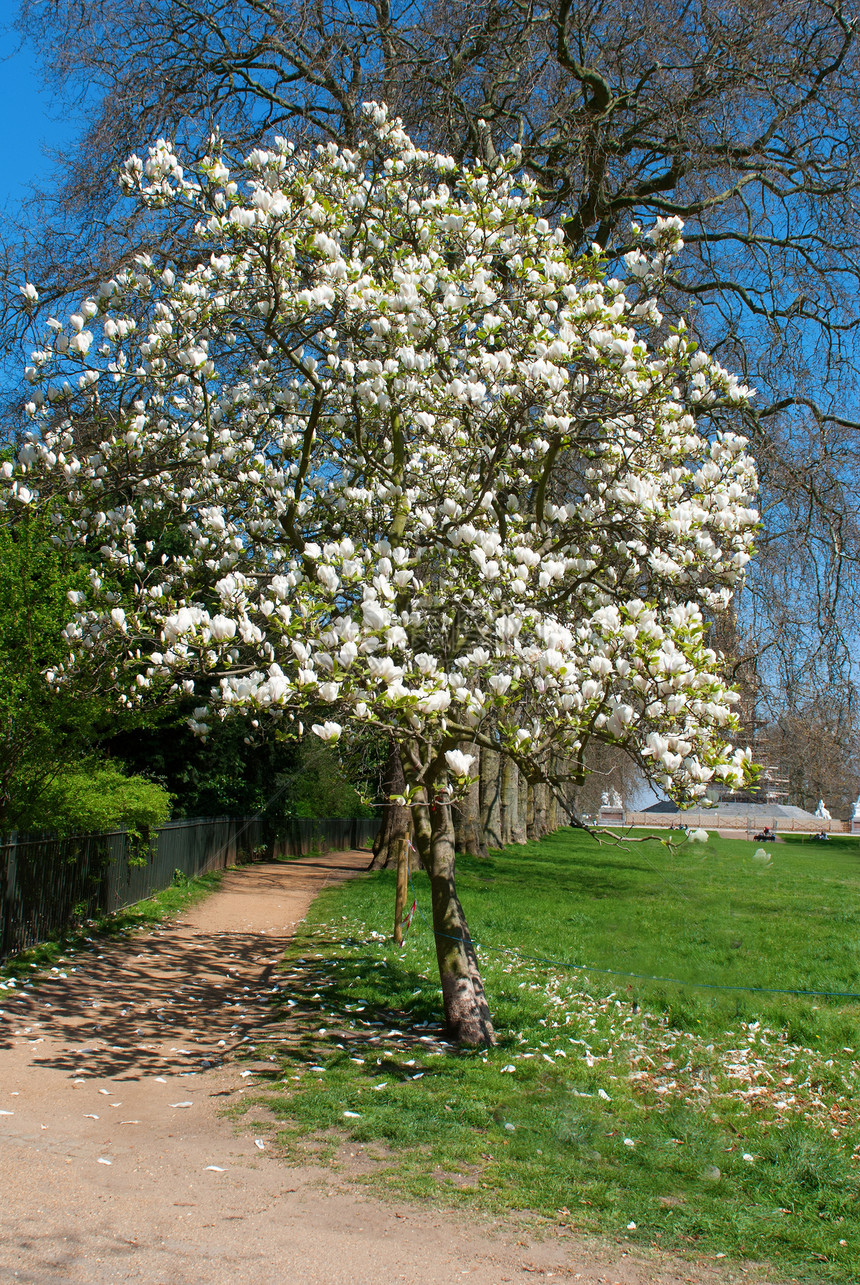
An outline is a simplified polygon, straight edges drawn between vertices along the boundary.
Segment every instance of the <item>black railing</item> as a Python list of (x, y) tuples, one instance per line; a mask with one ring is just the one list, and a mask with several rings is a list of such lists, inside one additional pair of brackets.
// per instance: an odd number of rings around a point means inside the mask
[(190, 878), (257, 856), (305, 855), (317, 851), (333, 851), (369, 846), (379, 827), (378, 819), (290, 819), (276, 824), (257, 818), (200, 818), (169, 822), (153, 832), (149, 842), (123, 831), (66, 837), (19, 834), (0, 836), (0, 961), (100, 913), (113, 912), (171, 886), (178, 874)]

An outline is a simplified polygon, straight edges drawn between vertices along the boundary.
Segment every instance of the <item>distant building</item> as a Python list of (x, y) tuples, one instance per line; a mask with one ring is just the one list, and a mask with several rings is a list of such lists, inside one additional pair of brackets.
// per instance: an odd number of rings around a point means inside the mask
[[(722, 824), (728, 828), (737, 828), (746, 822), (747, 829), (762, 830), (766, 824), (779, 828), (780, 822), (797, 821), (810, 823), (812, 829), (818, 819), (814, 814), (794, 805), (778, 803), (742, 802), (729, 799), (707, 808), (693, 809), (697, 814), (697, 824), (719, 829)], [(679, 820), (684, 821), (688, 813), (682, 813), (677, 805), (669, 801), (660, 801), (643, 810), (643, 814), (679, 814)]]

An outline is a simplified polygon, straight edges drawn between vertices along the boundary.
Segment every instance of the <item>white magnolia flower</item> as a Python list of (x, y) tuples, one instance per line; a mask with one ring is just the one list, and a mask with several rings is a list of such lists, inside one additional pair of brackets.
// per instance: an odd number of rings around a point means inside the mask
[(475, 756), (464, 753), (458, 750), (450, 750), (445, 752), (445, 759), (448, 766), (454, 776), (464, 778), (468, 776), (471, 765), (475, 760)]
[(311, 731), (318, 737), (325, 742), (334, 742), (338, 740), (342, 732), (342, 727), (339, 723), (332, 721), (327, 721), (323, 724), (312, 724)]
[(235, 621), (223, 615), (219, 614), (210, 619), (209, 628), (212, 638), (216, 641), (226, 641), (234, 638), (237, 631), (237, 626)]

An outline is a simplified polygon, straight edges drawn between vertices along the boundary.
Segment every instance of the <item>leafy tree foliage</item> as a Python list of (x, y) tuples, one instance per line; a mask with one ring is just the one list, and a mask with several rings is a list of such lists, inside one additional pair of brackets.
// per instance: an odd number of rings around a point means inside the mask
[(125, 828), (140, 834), (162, 824), (170, 815), (170, 795), (160, 784), (139, 776), (128, 776), (117, 764), (97, 761), (77, 768), (65, 766), (50, 778), (30, 808), (19, 817), (18, 824), (21, 829), (54, 831), (63, 835), (110, 831)]
[(77, 759), (89, 746), (94, 729), (103, 714), (103, 705), (50, 690), (43, 672), (66, 654), (61, 632), (69, 616), (68, 589), (82, 581), (80, 558), (66, 550), (58, 550), (50, 539), (51, 526), (44, 516), (27, 510), (0, 525), (0, 831), (14, 827), (39, 808), (42, 795), (61, 766)]
[(138, 713), (133, 727), (102, 741), (101, 749), (122, 761), (129, 771), (144, 773), (163, 783), (173, 797), (173, 816), (248, 816), (260, 814), (274, 823), (289, 816), (324, 817), (373, 815), (371, 804), (379, 794), (378, 773), (372, 763), (369, 776), (364, 764), (348, 745), (329, 748), (318, 742), (306, 745), (280, 727), (251, 728), (245, 720), (228, 720), (214, 723), (203, 742), (189, 728), (195, 702), (188, 699), (179, 706)]

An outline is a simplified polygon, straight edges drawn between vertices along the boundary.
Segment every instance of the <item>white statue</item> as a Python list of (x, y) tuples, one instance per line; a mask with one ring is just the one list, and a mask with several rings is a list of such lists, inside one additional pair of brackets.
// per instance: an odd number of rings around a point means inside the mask
[(823, 799), (821, 799), (815, 812), (815, 817), (822, 820), (831, 820), (831, 814), (824, 804)]

